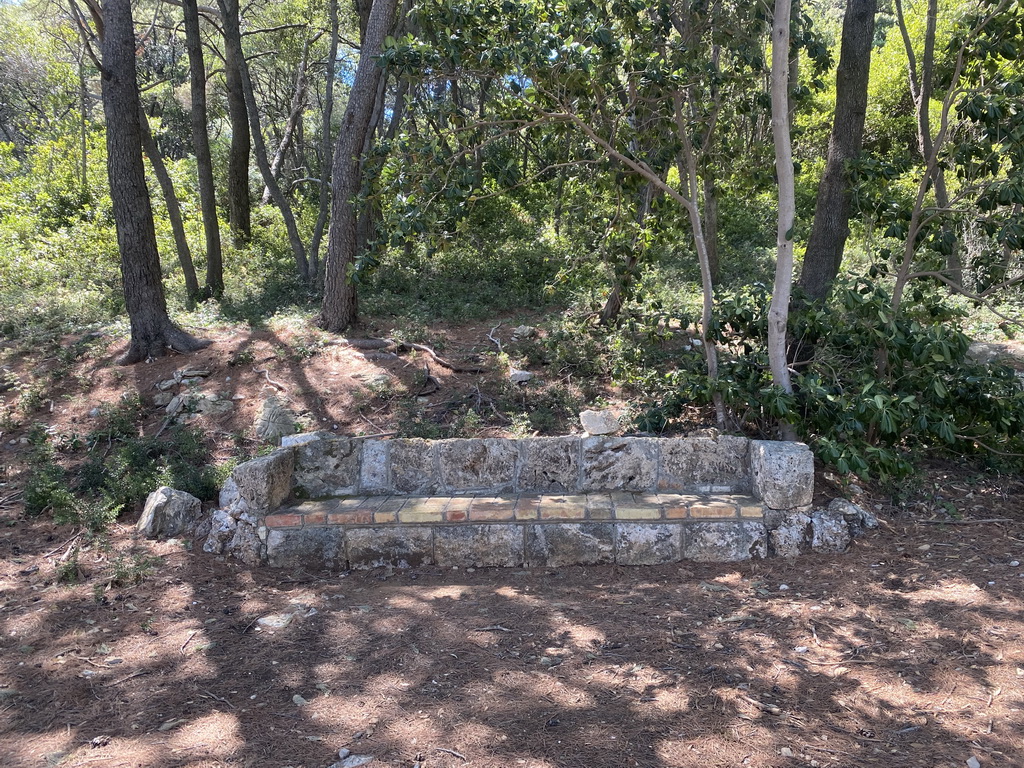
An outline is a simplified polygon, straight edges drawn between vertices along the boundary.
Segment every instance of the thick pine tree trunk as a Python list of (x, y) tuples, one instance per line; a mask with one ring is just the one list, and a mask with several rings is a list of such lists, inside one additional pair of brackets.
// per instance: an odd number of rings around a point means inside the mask
[(129, 349), (120, 362), (130, 364), (165, 354), (167, 347), (179, 351), (190, 351), (207, 346), (210, 342), (197, 340), (174, 325), (167, 314), (150, 199), (145, 178), (142, 150), (142, 132), (140, 124), (140, 105), (135, 66), (135, 41), (130, 0), (106, 0), (103, 7), (104, 29), (103, 49), (102, 96), (105, 116), (109, 182), (121, 262), (124, 293), (131, 326), (131, 339)]
[(840, 268), (845, 244), (849, 234), (850, 194), (846, 164), (861, 152), (867, 103), (867, 89), (877, 0), (847, 0), (836, 86), (837, 97), (833, 124), (830, 137), (825, 171), (820, 183), (812, 229), (807, 245), (799, 285), (810, 298), (818, 301), (826, 297)]
[[(247, 243), (251, 238), (251, 204), (249, 184), (249, 164), (251, 145), (249, 118), (244, 91), (241, 68), (243, 64), (240, 47), (231, 45), (225, 39), (225, 75), (227, 110), (231, 131), (231, 138), (228, 162), (228, 186), (229, 216), (232, 236), (236, 245)], [(239, 11), (238, 0), (225, 0), (220, 6), (225, 26), (231, 23), (236, 30), (239, 25)]]
[(343, 120), (334, 157), (332, 177), (332, 203), (327, 255), (325, 263), (325, 293), (319, 323), (326, 330), (340, 332), (356, 322), (358, 306), (355, 287), (348, 279), (348, 273), (358, 254), (358, 211), (354, 201), (361, 184), (361, 151), (370, 126), (377, 89), (383, 73), (377, 61), (395, 16), (396, 0), (374, 0), (365, 28), (359, 62)]
[(198, 184), (206, 244), (206, 288), (212, 296), (220, 297), (224, 292), (222, 252), (207, 117), (206, 92), (206, 74), (202, 46), (197, 0), (183, 0), (185, 37), (190, 67), (191, 123), (197, 167)]

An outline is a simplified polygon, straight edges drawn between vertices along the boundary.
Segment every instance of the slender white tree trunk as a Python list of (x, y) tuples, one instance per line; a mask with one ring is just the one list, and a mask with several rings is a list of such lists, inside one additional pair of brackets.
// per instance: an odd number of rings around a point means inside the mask
[[(778, 184), (777, 258), (773, 292), (768, 319), (768, 356), (774, 384), (790, 394), (793, 390), (787, 360), (787, 324), (793, 272), (793, 244), (795, 213), (795, 190), (788, 102), (789, 84), (789, 55), (791, 0), (776, 0), (772, 36), (772, 71), (771, 82), (772, 124)], [(783, 419), (781, 425), (784, 439), (794, 439), (795, 431), (788, 419)]]

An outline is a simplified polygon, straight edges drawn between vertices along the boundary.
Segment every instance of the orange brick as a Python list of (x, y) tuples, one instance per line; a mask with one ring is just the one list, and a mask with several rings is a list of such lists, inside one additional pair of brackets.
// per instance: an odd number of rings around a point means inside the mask
[(584, 519), (587, 507), (585, 496), (542, 496), (540, 502), (540, 517), (545, 520), (562, 519)]
[(510, 520), (514, 518), (515, 512), (515, 500), (502, 498), (486, 497), (474, 499), (469, 512), (469, 519), (475, 521), (483, 520), (488, 521)]
[(615, 519), (620, 520), (636, 520), (640, 519), (649, 520), (661, 518), (661, 506), (657, 500), (657, 496), (638, 494), (630, 499), (622, 498), (615, 500)]
[(474, 498), (473, 496), (454, 496), (449, 499), (445, 512), (445, 519), (449, 522), (461, 522), (468, 519), (469, 511)]
[(374, 513), (370, 510), (360, 510), (336, 513), (326, 515), (327, 523), (333, 525), (356, 524), (368, 524), (374, 521)]
[(689, 507), (693, 504), (702, 500), (698, 497), (690, 495), (672, 494), (659, 494), (659, 499), (663, 505), (664, 510), (664, 514), (667, 519), (683, 519), (688, 517)]
[(427, 497), (425, 498), (409, 498), (398, 513), (398, 518), (402, 523), (442, 522), (443, 513), (448, 502), (448, 498), (439, 498)]
[(270, 528), (301, 527), (303, 518), (302, 514), (275, 514), (267, 516), (264, 520), (265, 525)]
[(326, 512), (312, 512), (304, 514), (304, 524), (308, 526), (314, 525), (323, 525), (327, 523), (328, 516)]
[(674, 503), (667, 503), (664, 507), (664, 515), (666, 519), (685, 519), (688, 515), (689, 506), (684, 503), (672, 502)]
[(540, 501), (540, 496), (522, 496), (516, 502), (514, 512), (515, 520), (533, 520), (537, 518)]
[(736, 517), (737, 510), (735, 505), (723, 502), (710, 501), (693, 504), (690, 508), (690, 517), (695, 518), (731, 518)]
[(397, 519), (397, 513), (393, 511), (377, 511), (373, 513), (373, 519), (374, 523), (394, 523)]
[(594, 520), (610, 520), (612, 517), (613, 505), (609, 494), (588, 494), (586, 497), (587, 518)]
[(397, 521), (399, 512), (406, 502), (406, 498), (400, 497), (387, 497), (373, 512), (374, 523), (393, 523)]
[(462, 509), (456, 509), (454, 510), (447, 510), (445, 514), (445, 518), (447, 522), (462, 522), (467, 520), (468, 512)]

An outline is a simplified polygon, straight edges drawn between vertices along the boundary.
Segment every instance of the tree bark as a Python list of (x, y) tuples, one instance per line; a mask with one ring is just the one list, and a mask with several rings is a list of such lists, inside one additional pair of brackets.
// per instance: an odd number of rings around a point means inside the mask
[(642, 249), (639, 242), (641, 231), (649, 214), (653, 198), (654, 186), (649, 182), (641, 191), (637, 209), (636, 222), (638, 229), (632, 240), (630, 254), (627, 258), (623, 272), (617, 276), (610, 293), (599, 315), (599, 322), (604, 325), (613, 325), (617, 320), (624, 304), (630, 293), (635, 273), (642, 254)]
[(206, 98), (206, 75), (202, 44), (197, 0), (183, 0), (185, 37), (190, 67), (191, 124), (197, 167), (198, 185), (204, 229), (206, 250), (206, 289), (212, 296), (221, 297), (224, 291), (223, 263), (211, 150), (209, 140)]
[(251, 240), (251, 204), (249, 184), (249, 163), (251, 148), (249, 117), (243, 85), (242, 68), (244, 61), (240, 45), (230, 45), (227, 40), (227, 28), (230, 24), (234, 30), (239, 30), (239, 13), (238, 0), (221, 0), (219, 4), (225, 33), (225, 75), (227, 110), (231, 131), (231, 137), (228, 161), (228, 186), (229, 218), (233, 240), (236, 246), (244, 244)]
[(361, 182), (361, 159), (359, 155), (369, 130), (377, 88), (383, 73), (377, 62), (382, 50), (384, 39), (394, 22), (397, 0), (374, 0), (366, 25), (360, 57), (336, 148), (333, 165), (331, 222), (325, 266), (325, 295), (318, 323), (323, 329), (340, 332), (357, 320), (358, 307), (355, 287), (348, 279), (348, 273), (358, 254), (358, 212), (355, 201)]
[(330, 207), (330, 176), (331, 164), (329, 160), (332, 143), (331, 134), (331, 125), (333, 110), (333, 90), (339, 42), (338, 0), (329, 0), (329, 13), (331, 29), (331, 35), (326, 72), (325, 98), (322, 116), (320, 158), (322, 163), (319, 187), (319, 208), (310, 247), (310, 275), (312, 281), (318, 278), (320, 273), (320, 247)]
[(148, 157), (164, 197), (165, 203), (186, 288), (187, 299), (190, 305), (194, 303), (199, 293), (199, 287), (190, 248), (184, 228), (180, 205), (171, 178), (150, 128), (147, 116), (140, 106), (139, 122), (143, 151)]
[[(897, 21), (903, 40), (908, 62), (908, 78), (912, 97), (915, 101), (919, 149), (926, 164), (933, 153), (933, 138), (931, 134), (930, 104), (934, 85), (934, 59), (937, 17), (937, 0), (929, 0), (926, 13), (925, 37), (919, 78), (913, 46), (907, 29), (901, 1), (897, 0), (895, 6)], [(946, 274), (958, 286), (963, 286), (963, 274), (959, 251), (959, 244), (954, 237), (950, 252), (946, 258)], [(949, 208), (949, 197), (945, 181), (944, 169), (936, 164), (933, 174), (934, 193), (937, 206), (942, 209)], [(950, 224), (944, 223), (943, 228), (947, 228)]]
[[(281, 140), (270, 164), (270, 172), (275, 179), (279, 178), (281, 165), (292, 143), (305, 106), (307, 87), (307, 81), (306, 74), (309, 49), (311, 44), (316, 38), (311, 39), (307, 38), (304, 43), (303, 50), (296, 77), (296, 82), (290, 109)], [(265, 205), (271, 201), (271, 189), (265, 186), (261, 201)]]
[(282, 215), (299, 274), (305, 282), (309, 279), (308, 262), (306, 258), (304, 246), (298, 233), (291, 207), (272, 173), (259, 120), (259, 115), (251, 80), (241, 41), (241, 32), (239, 24), (237, 0), (218, 0), (218, 4), (221, 9), (226, 52), (230, 51), (232, 56), (238, 63), (238, 72), (248, 115), (249, 129), (255, 158), (263, 179)]
[(806, 250), (799, 284), (810, 299), (821, 300), (826, 297), (840, 268), (846, 241), (849, 235), (850, 193), (846, 164), (861, 152), (867, 101), (867, 89), (877, 0), (847, 0), (836, 86), (837, 97), (833, 124), (830, 136), (826, 165), (819, 187), (814, 219)]
[[(792, 393), (787, 356), (787, 327), (793, 268), (793, 244), (795, 217), (795, 187), (790, 126), (791, 115), (789, 109), (789, 56), (791, 0), (776, 0), (772, 36), (771, 98), (772, 108), (772, 127), (778, 188), (777, 245), (776, 267), (772, 298), (768, 315), (768, 354), (773, 383), (787, 393)], [(789, 419), (779, 419), (783, 438), (791, 441), (797, 436)]]
[(165, 354), (168, 348), (184, 352), (206, 347), (210, 342), (196, 339), (173, 324), (167, 314), (150, 199), (146, 184), (142, 152), (141, 106), (136, 78), (135, 43), (130, 0), (106, 0), (103, 7), (104, 26), (102, 74), (102, 97), (107, 129), (108, 176), (120, 255), (124, 294), (131, 327), (130, 346), (120, 362), (130, 364)]

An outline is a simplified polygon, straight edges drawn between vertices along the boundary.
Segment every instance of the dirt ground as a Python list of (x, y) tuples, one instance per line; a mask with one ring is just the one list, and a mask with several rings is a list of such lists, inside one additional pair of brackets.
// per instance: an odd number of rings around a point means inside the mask
[[(81, 583), (59, 584), (57, 571), (77, 532), (22, 517), (13, 469), (0, 496), (0, 766), (256, 766), (328, 768), (342, 749), (388, 768), (678, 768), (722, 766), (922, 766), (1024, 766), (1024, 480), (981, 474), (966, 466), (934, 464), (897, 507), (868, 488), (854, 499), (877, 512), (884, 523), (840, 556), (711, 565), (689, 563), (655, 568), (478, 569), (335, 573), (254, 569), (202, 553), (196, 541), (135, 542), (129, 518), (102, 544), (87, 545), (80, 556)], [(415, 352), (380, 362), (340, 345), (321, 344), (310, 356), (296, 355), (296, 338), (273, 330), (242, 334), (228, 328), (209, 351), (125, 369), (110, 366), (118, 345), (80, 360), (58, 380), (45, 379), (50, 361), (4, 361), (27, 381), (27, 364), (48, 384), (34, 417), (50, 419), (59, 430), (88, 429), (91, 409), (132, 388), (151, 398), (154, 383), (185, 366), (209, 368), (208, 382), (242, 398), (231, 413), (196, 422), (227, 451), (229, 435), (248, 429), (263, 393), (284, 395), (311, 422), (350, 433), (387, 431), (394, 426), (393, 391), (413, 397), (425, 362), (439, 387), (427, 403), (487, 396), (486, 380), (501, 388), (501, 374), (457, 375)], [(153, 558), (139, 585), (119, 586), (108, 579), (119, 549)], [(486, 359), (488, 326), (454, 337), (444, 354), (465, 364)], [(22, 447), (18, 430), (3, 436), (3, 465), (16, 468)], [(365, 386), (365, 377), (384, 371), (398, 382), (383, 397)], [(282, 613), (294, 616), (284, 628), (263, 627), (258, 619)], [(840, 492), (823, 474), (817, 485), (822, 501)], [(153, 407), (146, 434), (161, 428), (163, 412)]]

